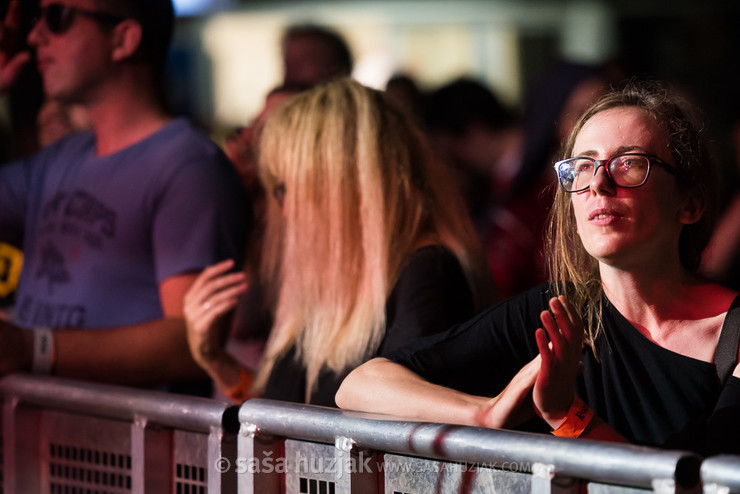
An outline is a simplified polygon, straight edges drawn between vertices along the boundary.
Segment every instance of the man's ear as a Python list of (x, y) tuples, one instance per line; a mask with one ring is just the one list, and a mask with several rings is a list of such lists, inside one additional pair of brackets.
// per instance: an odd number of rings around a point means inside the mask
[(125, 19), (114, 27), (113, 38), (113, 50), (111, 56), (113, 61), (118, 62), (131, 57), (137, 50), (141, 43), (142, 35), (142, 30), (141, 26), (136, 20), (130, 19)]
[(683, 207), (679, 213), (679, 219), (684, 224), (693, 224), (699, 221), (702, 217), (706, 209), (706, 200), (695, 192), (690, 192), (686, 198)]

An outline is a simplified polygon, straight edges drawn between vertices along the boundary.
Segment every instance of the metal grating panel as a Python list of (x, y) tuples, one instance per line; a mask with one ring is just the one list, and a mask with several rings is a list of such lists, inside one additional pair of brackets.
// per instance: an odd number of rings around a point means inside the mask
[(206, 487), (205, 468), (196, 466), (178, 463), (176, 466), (175, 479), (175, 490), (176, 494), (206, 494)]
[(49, 446), (49, 462), (50, 490), (51, 494), (84, 493), (94, 488), (96, 492), (108, 492), (112, 493), (127, 492), (131, 491), (131, 456), (88, 448), (52, 443)]
[[(334, 446), (293, 440), (285, 440), (285, 456), (283, 468), (285, 474), (287, 494), (337, 494), (342, 491), (337, 488), (337, 472)], [(274, 464), (276, 468), (280, 468), (280, 463), (276, 460)]]
[(507, 470), (425, 459), (389, 454), (384, 454), (383, 466), (386, 494), (424, 494), (430, 492), (445, 494), (455, 494), (462, 492), (473, 494), (482, 494), (486, 493), (501, 494), (516, 492), (531, 492), (531, 476), (514, 468), (514, 464), (503, 465)]
[(208, 434), (175, 430), (173, 441), (174, 494), (206, 494), (207, 490), (208, 454)]
[(335, 484), (336, 483), (322, 480), (310, 479), (306, 477), (299, 477), (299, 494), (335, 494)]
[(121, 494), (131, 492), (131, 458), (130, 425), (124, 422), (56, 412), (45, 411), (42, 425), (42, 470), (48, 480), (50, 494)]

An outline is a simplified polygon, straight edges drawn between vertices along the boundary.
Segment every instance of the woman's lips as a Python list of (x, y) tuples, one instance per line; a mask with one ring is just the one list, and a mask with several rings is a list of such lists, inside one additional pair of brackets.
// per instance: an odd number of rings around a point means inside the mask
[(608, 225), (623, 218), (622, 214), (617, 211), (612, 209), (600, 208), (601, 209), (596, 209), (590, 212), (588, 218), (589, 222), (596, 225)]

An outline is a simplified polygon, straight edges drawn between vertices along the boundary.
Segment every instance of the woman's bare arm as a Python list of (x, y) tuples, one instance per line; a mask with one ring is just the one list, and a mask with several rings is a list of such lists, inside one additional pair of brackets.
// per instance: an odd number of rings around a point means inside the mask
[(538, 356), (519, 372), (504, 391), (496, 397), (490, 398), (471, 395), (431, 383), (403, 366), (383, 358), (376, 358), (355, 369), (343, 382), (335, 398), (338, 405), (342, 408), (392, 415), (412, 420), (497, 428), (514, 426), (532, 416), (531, 391), (538, 372), (540, 360)]

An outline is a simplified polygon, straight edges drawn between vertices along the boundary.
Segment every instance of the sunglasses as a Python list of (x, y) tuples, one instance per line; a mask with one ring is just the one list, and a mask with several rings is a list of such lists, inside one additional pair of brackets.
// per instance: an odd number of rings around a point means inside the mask
[(79, 15), (107, 24), (114, 25), (125, 19), (123, 17), (113, 14), (89, 10), (57, 3), (52, 3), (40, 9), (39, 14), (33, 21), (34, 26), (38, 22), (43, 19), (49, 32), (56, 35), (62, 34), (68, 31), (73, 24), (76, 16)]

